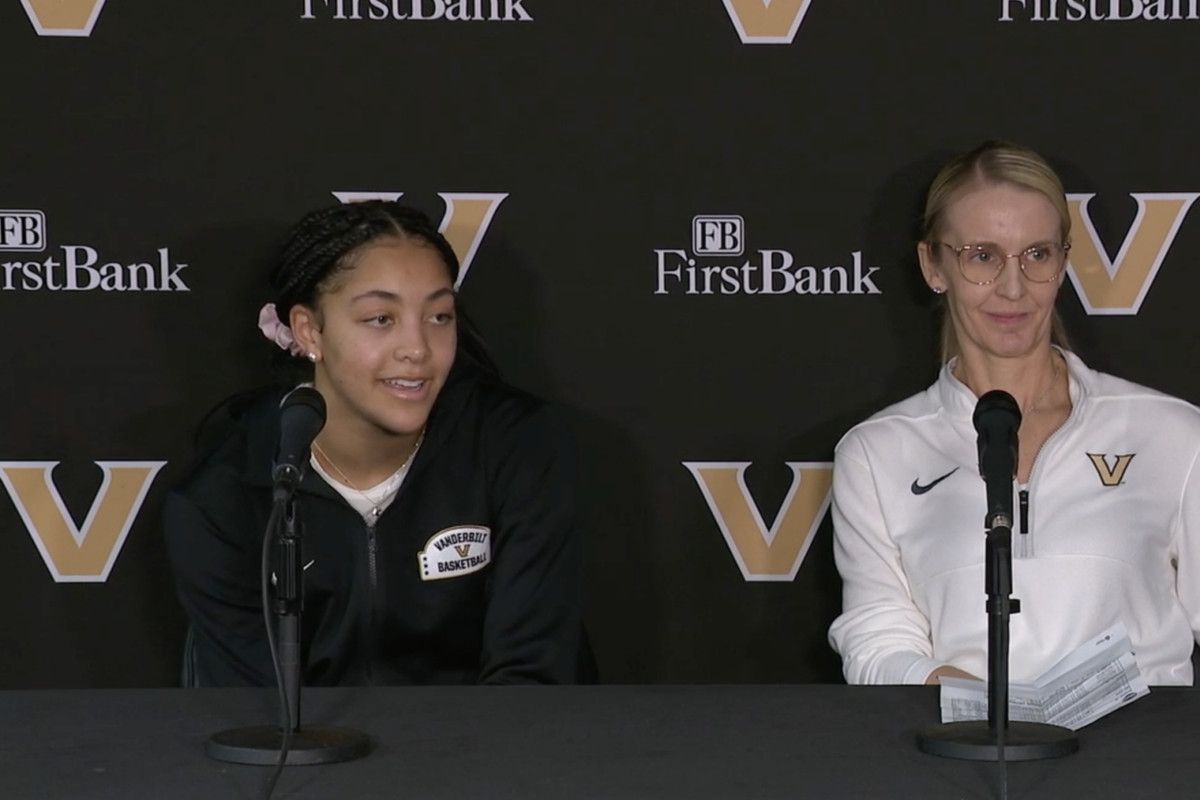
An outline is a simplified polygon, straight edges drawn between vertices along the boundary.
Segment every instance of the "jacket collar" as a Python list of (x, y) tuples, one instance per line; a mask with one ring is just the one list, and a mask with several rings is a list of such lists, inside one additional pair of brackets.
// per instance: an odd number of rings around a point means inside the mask
[[(271, 474), (275, 458), (280, 429), (280, 403), (290, 388), (276, 387), (268, 390), (239, 416), (238, 422), (246, 442), (246, 458), (241, 471), (241, 479), (246, 485), (270, 489), (273, 483)], [(410, 478), (422, 469), (424, 463), (430, 460), (453, 431), (480, 379), (480, 375), (475, 368), (456, 362), (434, 405), (427, 423), (425, 439), (409, 470)], [(299, 491), (331, 498), (340, 497), (314, 470), (307, 469), (299, 486)]]
[[(979, 398), (972, 390), (952, 373), (957, 361), (957, 357), (943, 365), (937, 383), (941, 408), (955, 421), (965, 420), (969, 425)], [(1072, 407), (1078, 407), (1089, 396), (1092, 382), (1091, 373), (1082, 360), (1073, 353), (1054, 346), (1054, 348), (1063, 358), (1067, 368), (1068, 384)]]

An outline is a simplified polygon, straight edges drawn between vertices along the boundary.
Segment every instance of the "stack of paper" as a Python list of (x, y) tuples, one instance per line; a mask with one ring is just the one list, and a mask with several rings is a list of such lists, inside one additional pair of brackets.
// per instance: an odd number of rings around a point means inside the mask
[[(1032, 684), (1009, 683), (1009, 719), (1053, 724), (1077, 730), (1148, 693), (1149, 689), (1136, 663), (1126, 629), (1118, 623), (1065, 657)], [(986, 682), (948, 677), (941, 680), (941, 713), (943, 722), (987, 719), (988, 702)]]

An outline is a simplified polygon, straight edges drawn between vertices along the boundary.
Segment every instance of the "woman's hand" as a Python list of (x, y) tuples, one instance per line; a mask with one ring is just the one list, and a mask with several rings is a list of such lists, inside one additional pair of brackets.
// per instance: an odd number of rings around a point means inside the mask
[(981, 680), (968, 672), (952, 666), (947, 665), (936, 668), (925, 680), (926, 685), (939, 685), (942, 677), (949, 677), (962, 678), (974, 680)]

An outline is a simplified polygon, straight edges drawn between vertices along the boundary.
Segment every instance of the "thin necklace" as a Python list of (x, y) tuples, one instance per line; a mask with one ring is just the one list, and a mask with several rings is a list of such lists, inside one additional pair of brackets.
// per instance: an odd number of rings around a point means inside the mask
[[(314, 440), (312, 447), (313, 451), (323, 459), (336, 473), (341, 482), (360, 496), (370, 506), (371, 524), (377, 521), (383, 510), (383, 506), (398, 489), (398, 485), (385, 491), (378, 501), (374, 500), (363, 490), (358, 487)], [(416, 443), (402, 464), (389, 478), (381, 483), (387, 483), (405, 472), (424, 440), (425, 432), (423, 427)]]
[(1042, 403), (1044, 402), (1056, 385), (1060, 374), (1057, 357), (1056, 359), (1052, 353), (1052, 377), (1046, 389), (1036, 401), (1027, 409), (1022, 410), (1023, 414), (1032, 414), (1040, 412)]
[[(1052, 375), (1051, 380), (1046, 388), (1036, 401), (1027, 408), (1021, 408), (1022, 416), (1041, 412), (1041, 404), (1044, 402), (1056, 385), (1060, 374), (1058, 361), (1052, 354)], [(952, 373), (966, 386), (967, 382), (957, 374), (961, 366), (961, 361), (953, 367)]]

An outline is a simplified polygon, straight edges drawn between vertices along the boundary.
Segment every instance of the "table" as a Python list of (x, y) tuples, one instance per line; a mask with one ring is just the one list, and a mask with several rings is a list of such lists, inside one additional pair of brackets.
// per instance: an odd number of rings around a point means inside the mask
[[(375, 749), (365, 759), (342, 764), (286, 768), (274, 798), (485, 798), (489, 799), (644, 798), (949, 798), (968, 800), (996, 797), (996, 765), (936, 758), (916, 751), (913, 730), (937, 721), (937, 689), (930, 687), (855, 687), (828, 685), (345, 688), (304, 690), (304, 712), (307, 723), (352, 727), (371, 734)], [(239, 689), (0, 691), (0, 799), (32, 798), (259, 798), (269, 768), (225, 764), (205, 758), (202, 742), (215, 731), (273, 721), (273, 691)], [(1200, 797), (1200, 689), (1155, 687), (1150, 695), (1081, 731), (1081, 752), (1060, 760), (1009, 764), (1009, 795), (1011, 799), (1190, 798)]]

